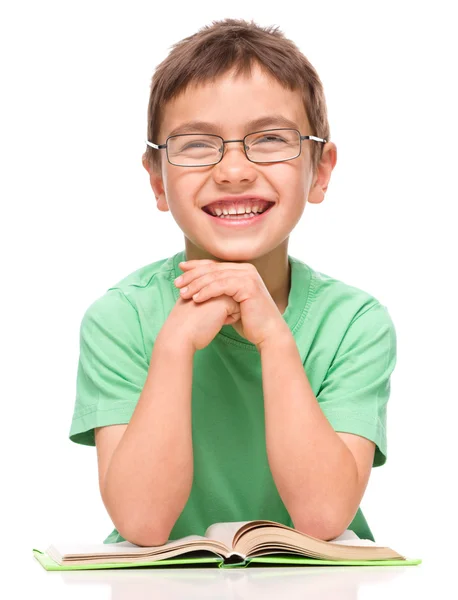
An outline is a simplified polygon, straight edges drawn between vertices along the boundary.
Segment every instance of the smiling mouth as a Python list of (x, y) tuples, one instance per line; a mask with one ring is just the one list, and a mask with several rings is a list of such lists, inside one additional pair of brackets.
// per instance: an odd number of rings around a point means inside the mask
[(256, 212), (235, 213), (227, 214), (222, 214), (218, 215), (212, 213), (208, 207), (202, 207), (202, 210), (208, 214), (208, 215), (218, 219), (238, 220), (245, 219), (249, 219), (254, 218), (268, 212), (276, 203), (271, 202), (264, 210)]

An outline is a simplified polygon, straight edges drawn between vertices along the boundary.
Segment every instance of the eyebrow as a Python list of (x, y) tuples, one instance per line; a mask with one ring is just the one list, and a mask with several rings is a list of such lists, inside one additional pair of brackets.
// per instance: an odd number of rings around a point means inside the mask
[[(298, 125), (293, 121), (279, 114), (272, 114), (245, 122), (245, 130), (253, 132), (260, 128), (271, 125), (282, 126), (289, 128), (299, 129)], [(203, 132), (213, 133), (222, 129), (222, 125), (217, 123), (212, 123), (198, 120), (194, 120), (181, 123), (168, 134), (170, 136), (182, 133), (205, 133)]]

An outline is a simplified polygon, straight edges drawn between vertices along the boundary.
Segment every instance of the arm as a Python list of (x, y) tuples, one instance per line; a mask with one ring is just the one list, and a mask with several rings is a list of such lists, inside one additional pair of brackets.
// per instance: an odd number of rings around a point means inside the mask
[(336, 433), (322, 411), (309, 383), (293, 336), (289, 330), (260, 348), (265, 409), (267, 455), (273, 477), (280, 495), (293, 521), (295, 528), (317, 538), (328, 540), (339, 536), (350, 524), (358, 508), (368, 482), (374, 455), (375, 443), (362, 437)]
[[(171, 346), (159, 335), (154, 346), (147, 378), (131, 419), (109, 461), (103, 447), (104, 429), (99, 430), (96, 435), (99, 460), (100, 486), (103, 502), (114, 524), (122, 536), (133, 543), (144, 546), (164, 544), (184, 507), (191, 491), (193, 476), (193, 458), (191, 424), (191, 407), (192, 373), (194, 351), (186, 347)], [(180, 365), (180, 377), (176, 376), (177, 363)]]

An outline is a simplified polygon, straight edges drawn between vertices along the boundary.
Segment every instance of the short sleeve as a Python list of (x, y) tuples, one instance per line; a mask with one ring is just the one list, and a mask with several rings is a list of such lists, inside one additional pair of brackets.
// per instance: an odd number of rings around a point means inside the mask
[(121, 290), (114, 288), (98, 299), (88, 308), (83, 317), (80, 329), (80, 350), (76, 382), (76, 398), (69, 436), (70, 440), (79, 444), (95, 446), (94, 427), (128, 423), (132, 415), (146, 380), (149, 366), (144, 346), (141, 328), (137, 311)]
[(396, 334), (394, 325), (386, 308), (377, 303), (353, 320), (347, 330), (317, 395), (317, 399), (323, 412), (335, 431), (353, 433), (373, 441), (376, 445), (373, 467), (381, 466), (386, 462), (387, 452), (386, 420), (387, 416), (387, 404), (390, 394), (390, 378), (396, 363)]

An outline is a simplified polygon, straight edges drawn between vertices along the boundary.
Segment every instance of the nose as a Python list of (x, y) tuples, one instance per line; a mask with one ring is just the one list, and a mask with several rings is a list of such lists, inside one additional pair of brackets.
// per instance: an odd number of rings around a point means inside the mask
[(220, 162), (214, 166), (213, 173), (215, 180), (219, 182), (230, 182), (246, 180), (252, 181), (256, 176), (255, 164), (246, 157), (243, 146), (243, 141), (226, 143), (223, 148), (223, 156)]

